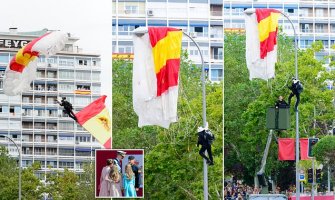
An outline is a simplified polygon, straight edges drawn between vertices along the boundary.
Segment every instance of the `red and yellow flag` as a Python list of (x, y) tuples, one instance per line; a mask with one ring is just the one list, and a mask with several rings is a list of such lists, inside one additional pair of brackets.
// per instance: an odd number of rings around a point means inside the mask
[(105, 95), (104, 95), (94, 101), (79, 112), (76, 115), (78, 123), (81, 125), (89, 132), (106, 148), (111, 148), (111, 122), (109, 112), (105, 105), (105, 100), (107, 96)]
[(275, 77), (275, 64), (277, 60), (277, 43), (278, 21), (280, 14), (280, 12), (274, 9), (256, 9), (250, 8), (245, 11), (245, 19), (246, 41), (246, 56), (247, 66), (249, 70), (249, 79), (260, 78), (266, 80)]
[(280, 12), (274, 9), (256, 9), (256, 13), (258, 24), (259, 35), (260, 45), (260, 55), (261, 59), (264, 59), (267, 55), (267, 53), (273, 51), (274, 47), (277, 43), (278, 22), (279, 16), (280, 16)]
[(181, 46), (182, 36), (182, 31), (178, 29), (166, 27), (149, 27), (148, 29), (154, 62), (154, 68), (157, 80), (157, 96), (160, 96), (170, 88), (170, 87), (178, 85), (178, 78), (180, 63)]
[[(138, 115), (139, 119), (138, 126), (140, 127), (148, 125), (158, 125), (165, 128), (169, 127), (170, 123), (177, 121), (178, 80), (179, 76), (180, 60), (182, 41), (182, 31), (178, 29), (167, 27), (140, 27), (134, 30), (134, 36), (133, 40), (134, 46), (133, 77), (133, 105), (135, 113)], [(141, 33), (141, 36), (137, 36), (137, 33)]]

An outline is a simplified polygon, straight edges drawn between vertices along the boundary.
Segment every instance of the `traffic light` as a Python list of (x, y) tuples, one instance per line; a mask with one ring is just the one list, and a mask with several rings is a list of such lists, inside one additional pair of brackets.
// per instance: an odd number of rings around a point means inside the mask
[(321, 169), (316, 169), (316, 181), (317, 183), (321, 183)]
[(319, 138), (308, 138), (308, 157), (313, 157), (312, 153), (312, 149), (315, 144), (319, 141)]
[(312, 183), (313, 181), (313, 169), (311, 168), (309, 169), (308, 170), (308, 183)]

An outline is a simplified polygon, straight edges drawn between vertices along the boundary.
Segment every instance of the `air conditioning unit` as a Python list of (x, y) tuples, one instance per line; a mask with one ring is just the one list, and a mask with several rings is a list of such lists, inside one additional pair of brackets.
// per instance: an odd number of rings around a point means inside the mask
[(154, 14), (153, 10), (148, 10), (147, 13), (148, 16), (154, 16)]
[(196, 32), (190, 32), (190, 36), (193, 38), (196, 38), (197, 36)]

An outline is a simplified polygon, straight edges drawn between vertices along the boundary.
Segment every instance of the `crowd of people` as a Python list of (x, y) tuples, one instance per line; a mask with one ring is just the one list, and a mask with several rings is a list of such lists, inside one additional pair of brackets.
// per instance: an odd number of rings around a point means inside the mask
[(117, 158), (113, 159), (107, 159), (105, 168), (103, 167), (100, 178), (99, 191), (99, 197), (137, 197), (137, 192), (139, 189), (140, 185), (139, 183), (141, 170), (139, 168), (135, 163), (136, 161), (134, 156), (128, 156), (128, 162), (125, 167), (124, 173), (122, 173), (122, 168), (121, 166), (122, 160), (125, 156), (126, 153), (123, 151), (117, 151)]

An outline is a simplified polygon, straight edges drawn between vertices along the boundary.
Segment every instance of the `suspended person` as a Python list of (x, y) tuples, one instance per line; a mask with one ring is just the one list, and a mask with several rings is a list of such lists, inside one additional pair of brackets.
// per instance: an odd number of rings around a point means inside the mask
[(104, 166), (101, 172), (99, 188), (99, 197), (109, 197), (108, 177), (110, 170), (113, 166), (113, 160), (111, 159), (107, 159), (106, 164), (105, 168)]
[(127, 164), (125, 168), (125, 174), (123, 176), (123, 182), (124, 196), (127, 197), (137, 197), (136, 191), (135, 188), (135, 175), (132, 169), (131, 164)]
[(108, 185), (109, 197), (122, 197), (122, 178), (118, 168), (116, 165), (113, 165), (110, 170), (109, 174), (107, 178), (108, 182)]
[(62, 99), (60, 103), (57, 99), (57, 102), (59, 105), (64, 107), (63, 112), (64, 113), (68, 115), (69, 117), (73, 119), (77, 122), (77, 119), (73, 111), (73, 107), (71, 103), (66, 100), (66, 97), (62, 97)]
[(295, 111), (299, 110), (298, 109), (299, 104), (300, 100), (300, 94), (303, 90), (303, 87), (299, 80), (295, 79), (297, 78), (292, 78), (292, 82), (291, 86), (288, 86), (288, 87), (291, 91), (291, 92), (288, 99), (288, 104), (290, 105), (292, 97), (295, 96), (296, 96)]
[[(213, 134), (209, 129), (200, 127), (198, 129), (198, 141), (197, 146), (198, 148), (200, 144), (201, 145), (201, 149), (200, 149), (199, 153), (206, 161), (208, 165), (214, 165), (214, 163), (212, 155), (211, 145), (213, 142), (215, 138)], [(206, 150), (209, 157), (208, 158), (205, 154)]]

